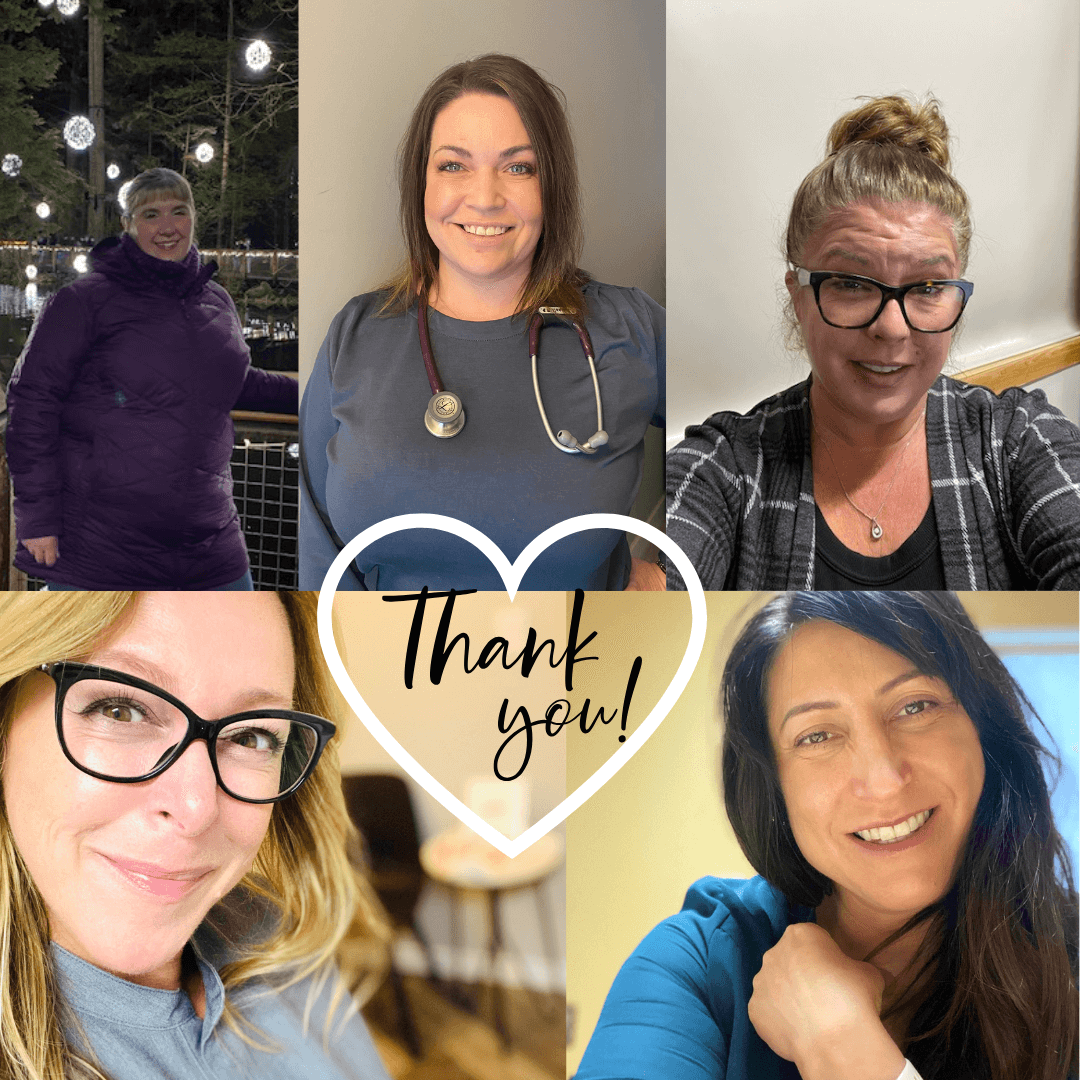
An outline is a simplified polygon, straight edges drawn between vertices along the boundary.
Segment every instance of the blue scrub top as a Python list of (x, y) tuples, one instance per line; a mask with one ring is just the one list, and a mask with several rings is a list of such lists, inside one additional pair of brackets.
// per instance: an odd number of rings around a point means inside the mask
[[(486, 322), (463, 322), (429, 309), (431, 345), (443, 385), (462, 399), (467, 423), (455, 438), (435, 439), (422, 420), (431, 395), (419, 343), (416, 309), (391, 318), (377, 315), (385, 295), (373, 292), (353, 299), (333, 321), (306, 387), (300, 412), (301, 446), (310, 487), (300, 497), (300, 588), (317, 590), (339, 549), (315, 507), (323, 509), (343, 543), (388, 516), (422, 512), (449, 515), (481, 529), (512, 561), (533, 538), (553, 524), (585, 513), (629, 513), (642, 477), (645, 433), (650, 424), (662, 425), (665, 311), (641, 290), (589, 282), (584, 289), (608, 443), (592, 455), (563, 453), (549, 442), (535, 402), (525, 316)], [(419, 587), (502, 590), (502, 579), (483, 554), (453, 534), (416, 530), (389, 535), (359, 555), (357, 575), (345, 574), (339, 589), (411, 590)], [(551, 323), (540, 334), (537, 375), (551, 429), (567, 429), (583, 442), (594, 434), (597, 418), (593, 380), (577, 334), (570, 325)], [(608, 530), (578, 534), (559, 542), (538, 559), (522, 583), (522, 589), (622, 589), (630, 571), (625, 534)]]

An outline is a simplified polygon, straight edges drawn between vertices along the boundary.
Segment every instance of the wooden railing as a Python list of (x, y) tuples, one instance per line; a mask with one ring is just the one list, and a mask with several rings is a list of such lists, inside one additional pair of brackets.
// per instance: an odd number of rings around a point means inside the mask
[(1041, 347), (985, 364), (959, 373), (957, 377), (962, 381), (983, 386), (997, 393), (1011, 387), (1023, 386), (1036, 381), (1080, 363), (1080, 335), (1053, 344)]

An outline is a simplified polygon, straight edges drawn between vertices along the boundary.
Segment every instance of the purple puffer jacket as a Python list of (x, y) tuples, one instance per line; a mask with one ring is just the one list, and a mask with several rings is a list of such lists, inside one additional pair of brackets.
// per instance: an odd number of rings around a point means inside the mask
[(295, 414), (299, 402), (296, 380), (252, 368), (234, 305), (226, 290), (210, 279), (217, 265), (202, 266), (194, 247), (183, 262), (162, 261), (141, 251), (128, 235), (100, 242), (91, 253), (92, 272), (51, 297), (39, 315), (8, 386), (7, 458), (14, 486), (17, 538), (58, 537), (59, 557), (53, 567), (40, 566), (20, 543), (15, 566), (53, 582), (88, 589), (211, 589), (240, 579), (248, 568), (247, 555), (232, 494), (230, 459), (234, 438), (229, 412), (236, 407)]

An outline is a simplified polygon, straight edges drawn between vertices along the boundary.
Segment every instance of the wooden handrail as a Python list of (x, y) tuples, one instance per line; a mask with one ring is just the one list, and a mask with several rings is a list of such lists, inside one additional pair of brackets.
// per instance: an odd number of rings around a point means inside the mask
[(961, 381), (986, 387), (997, 394), (1009, 388), (1023, 386), (1080, 363), (1080, 334), (1059, 342), (1030, 350), (961, 372), (956, 376)]

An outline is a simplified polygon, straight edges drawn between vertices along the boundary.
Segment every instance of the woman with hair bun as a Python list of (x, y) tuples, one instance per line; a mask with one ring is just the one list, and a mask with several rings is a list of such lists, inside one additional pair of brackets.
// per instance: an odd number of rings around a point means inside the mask
[[(1080, 431), (1037, 392), (1010, 389), (1000, 395), (941, 375), (953, 335), (975, 286), (964, 277), (972, 231), (967, 195), (949, 169), (948, 130), (937, 103), (890, 96), (870, 100), (837, 120), (829, 134), (827, 157), (802, 182), (793, 201), (785, 239), (791, 338), (808, 353), (812, 373), (806, 381), (762, 402), (746, 415), (714, 413), (667, 456), (668, 533), (684, 548), (707, 589), (814, 588), (1076, 589), (1080, 584)], [(674, 573), (669, 585), (683, 587)]]
[[(301, 500), (300, 587), (316, 590), (342, 546), (365, 529), (391, 516), (416, 512), (446, 514), (478, 527), (513, 560), (537, 534), (569, 517), (592, 512), (629, 513), (641, 481), (646, 429), (663, 421), (664, 311), (642, 290), (598, 283), (578, 267), (583, 239), (574, 148), (562, 93), (524, 60), (493, 53), (453, 65), (433, 79), (415, 107), (399, 153), (400, 216), (406, 251), (402, 270), (381, 288), (352, 299), (332, 322), (304, 393), (300, 425), (305, 484)], [(444, 533), (414, 530), (390, 535), (364, 549), (338, 587), (352, 589), (503, 588), (501, 577), (484, 554), (465, 541)], [(664, 588), (660, 567), (632, 559), (623, 532), (594, 529), (563, 540), (539, 555), (521, 586), (527, 589)]]
[(1077, 1074), (1077, 896), (1068, 851), (1054, 822), (1035, 715), (1022, 691), (951, 592), (823, 592), (783, 593), (766, 603), (742, 629), (725, 664), (720, 691), (724, 719), (722, 771), (725, 808), (740, 847), (759, 876), (748, 879), (703, 878), (688, 890), (682, 911), (654, 928), (628, 959), (613, 984), (575, 1080), (1073, 1080)]

